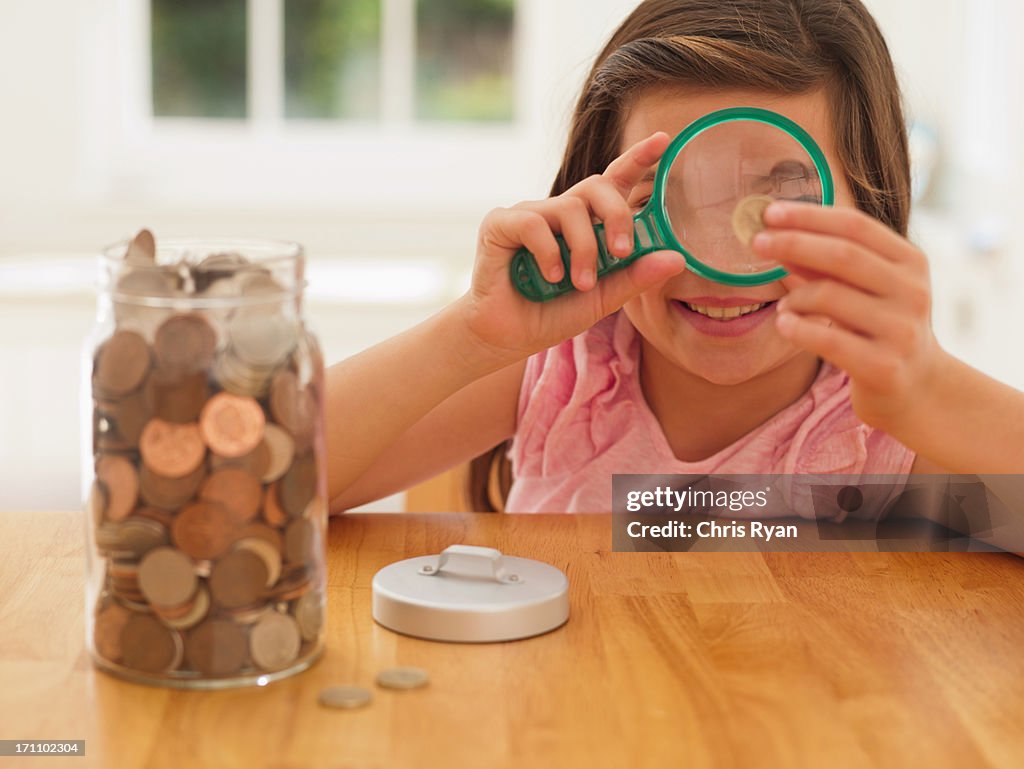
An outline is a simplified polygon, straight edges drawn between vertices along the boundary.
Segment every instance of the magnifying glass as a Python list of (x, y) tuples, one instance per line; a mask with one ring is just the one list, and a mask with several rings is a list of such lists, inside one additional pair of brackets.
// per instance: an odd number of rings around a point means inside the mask
[[(773, 282), (789, 274), (779, 263), (756, 256), (750, 245), (754, 235), (760, 230), (763, 211), (773, 200), (795, 200), (826, 206), (834, 205), (833, 177), (822, 150), (802, 127), (780, 114), (760, 108), (740, 107), (720, 110), (701, 117), (683, 130), (669, 145), (659, 163), (650, 200), (634, 218), (634, 250), (628, 257), (614, 257), (607, 247), (603, 223), (594, 226), (598, 244), (598, 279), (653, 251), (670, 250), (684, 254), (689, 270), (709, 280), (735, 286), (754, 286)], [(525, 248), (516, 253), (511, 263), (511, 278), (518, 291), (532, 301), (546, 301), (575, 290), (570, 278), (570, 253), (564, 238), (557, 236), (566, 277), (554, 284), (544, 279), (532, 254)]]

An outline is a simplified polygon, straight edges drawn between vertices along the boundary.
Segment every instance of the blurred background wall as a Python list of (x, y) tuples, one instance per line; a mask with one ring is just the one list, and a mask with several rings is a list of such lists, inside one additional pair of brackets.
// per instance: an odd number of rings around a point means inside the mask
[[(416, 322), (462, 291), (469, 277), (478, 222), (490, 208), (544, 195), (561, 154), (571, 104), (593, 57), (635, 0), (0, 0), (0, 508), (72, 508), (79, 504), (79, 348), (93, 314), (93, 252), (147, 225), (160, 235), (236, 235), (298, 239), (309, 251), (310, 315), (330, 361), (340, 359)], [(1024, 388), (1024, 363), (1019, 338), (1024, 328), (1024, 242), (1017, 229), (1024, 218), (1022, 133), (1024, 53), (1015, 39), (1024, 15), (1016, 0), (869, 0), (897, 61), (912, 121), (918, 194), (912, 234), (933, 259), (936, 331), (947, 348), (998, 378)], [(378, 507), (401, 507), (399, 498)]]

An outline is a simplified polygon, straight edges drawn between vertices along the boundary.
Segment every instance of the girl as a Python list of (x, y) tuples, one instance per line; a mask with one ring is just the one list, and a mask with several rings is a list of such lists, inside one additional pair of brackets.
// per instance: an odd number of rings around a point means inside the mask
[[(506, 506), (509, 511), (610, 511), (612, 473), (1011, 473), (1024, 471), (1024, 395), (985, 376), (944, 352), (931, 333), (928, 259), (906, 239), (910, 197), (907, 141), (898, 88), (887, 46), (873, 20), (858, 0), (645, 0), (619, 28), (596, 60), (575, 111), (568, 147), (549, 198), (494, 211), (481, 223), (472, 286), (466, 294), (430, 320), (329, 370), (327, 434), (332, 511), (340, 511), (409, 486), (511, 440), (512, 484)], [(631, 218), (651, 193), (651, 173), (672, 137), (697, 117), (729, 106), (758, 106), (781, 113), (803, 126), (823, 149), (836, 177), (836, 208), (776, 202), (765, 213), (767, 228), (753, 243), (756, 254), (783, 263), (791, 276), (770, 285), (739, 288), (712, 283), (686, 270), (682, 255), (657, 252), (596, 283), (593, 220), (604, 221), (612, 253), (627, 255), (631, 249)], [(508, 277), (511, 257), (524, 245), (534, 254), (547, 280), (560, 280), (562, 268), (554, 233), (562, 233), (571, 248), (571, 280), (579, 291), (545, 304), (534, 304), (517, 295)]]

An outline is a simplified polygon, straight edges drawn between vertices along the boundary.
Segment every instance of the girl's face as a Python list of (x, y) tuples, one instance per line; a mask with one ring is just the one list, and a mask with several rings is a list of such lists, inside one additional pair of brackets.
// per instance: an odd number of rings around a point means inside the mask
[[(645, 354), (659, 355), (671, 364), (715, 384), (732, 385), (747, 381), (800, 356), (810, 356), (781, 337), (775, 327), (775, 302), (787, 293), (787, 279), (760, 286), (736, 287), (712, 282), (687, 270), (626, 303), (624, 310), (645, 341)], [(722, 92), (665, 87), (644, 91), (634, 100), (624, 122), (620, 152), (660, 130), (674, 137), (693, 121), (712, 111), (735, 106), (761, 107), (780, 113), (803, 127), (817, 141), (833, 170), (836, 206), (854, 206), (854, 201), (835, 152), (826, 99), (822, 92), (799, 95), (775, 95), (739, 90)], [(718, 320), (689, 308), (695, 306), (716, 315), (723, 308), (749, 307), (772, 302), (759, 311), (730, 320)], [(632, 191), (629, 201), (637, 212), (652, 194), (653, 181), (646, 181)]]

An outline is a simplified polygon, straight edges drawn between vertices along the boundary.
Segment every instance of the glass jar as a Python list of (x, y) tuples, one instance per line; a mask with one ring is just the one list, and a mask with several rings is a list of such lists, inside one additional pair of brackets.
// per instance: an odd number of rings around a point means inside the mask
[(87, 645), (97, 667), (132, 681), (187, 688), (211, 688), (266, 683), (306, 669), (323, 652), (326, 494), (322, 414), (323, 364), (320, 348), (303, 320), (304, 258), (300, 245), (280, 242), (173, 240), (156, 245), (147, 230), (133, 240), (107, 249), (101, 256), (97, 322), (85, 349), (83, 484), (87, 514)]

